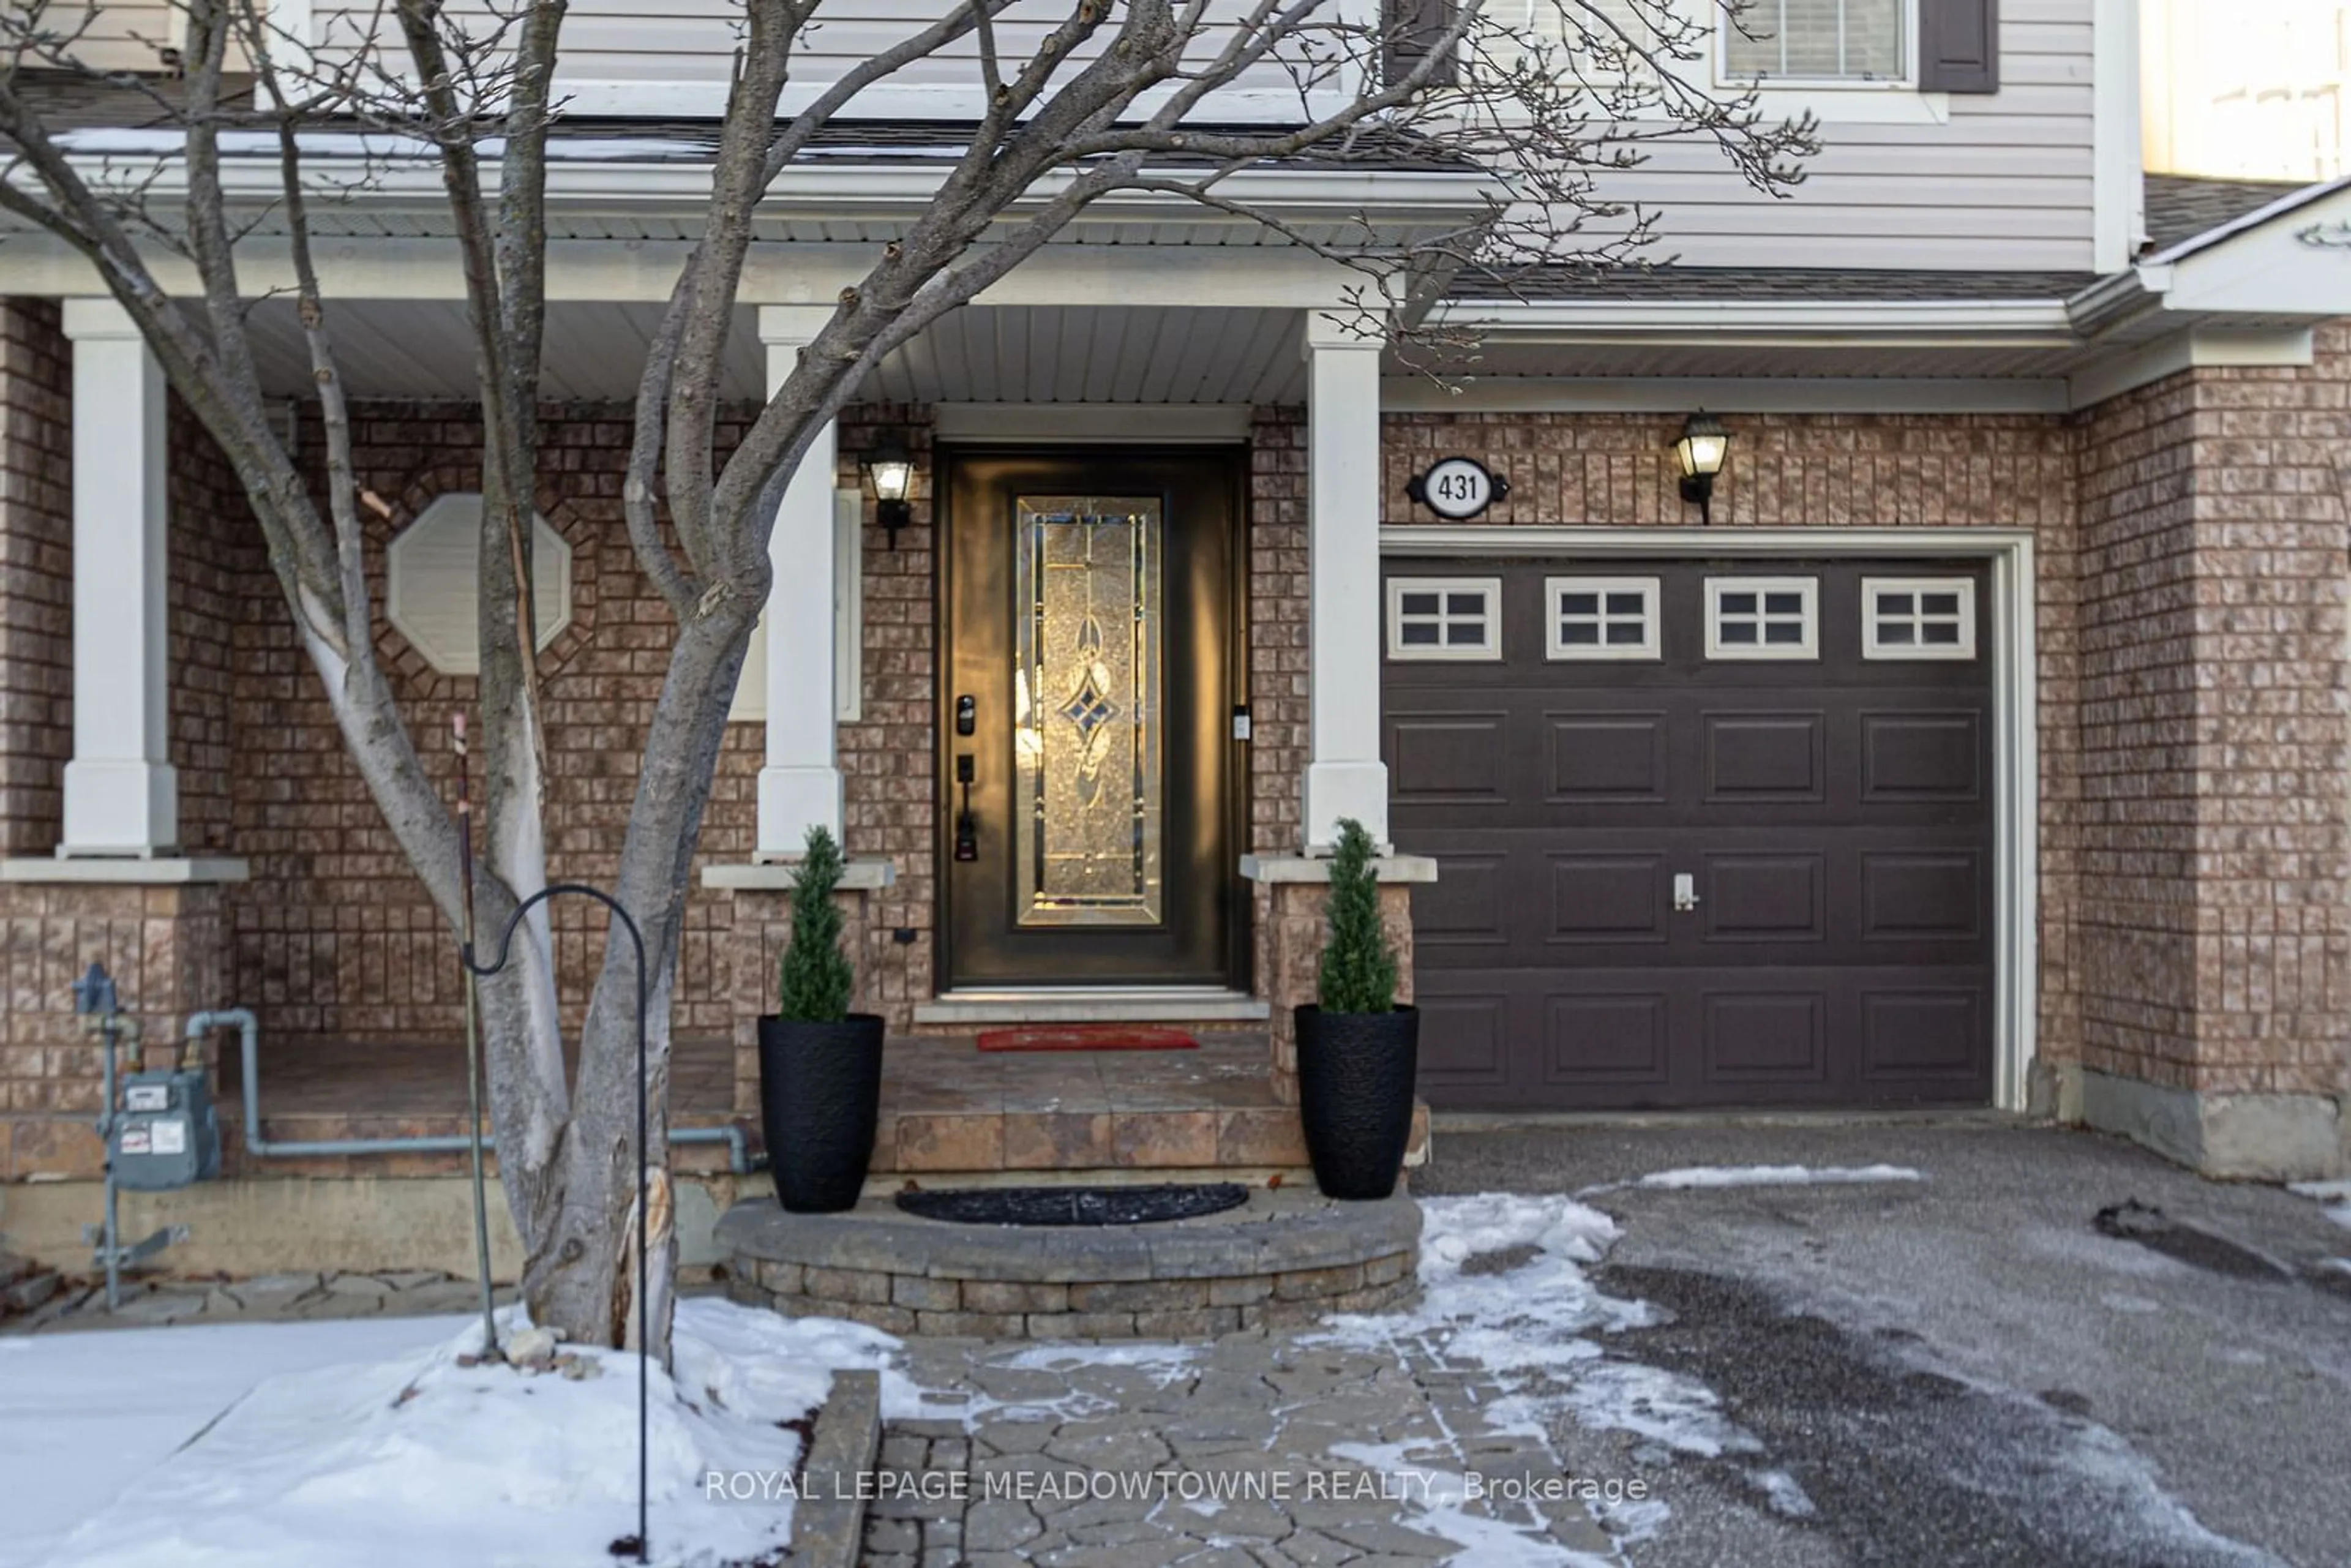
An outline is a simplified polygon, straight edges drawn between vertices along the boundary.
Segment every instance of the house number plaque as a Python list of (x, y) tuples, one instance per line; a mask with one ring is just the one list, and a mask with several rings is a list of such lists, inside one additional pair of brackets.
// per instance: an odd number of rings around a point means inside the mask
[(1510, 489), (1507, 479), (1465, 455), (1440, 458), (1423, 473), (1410, 477), (1405, 486), (1408, 497), (1446, 519), (1461, 520), (1479, 516), (1495, 503), (1506, 498)]

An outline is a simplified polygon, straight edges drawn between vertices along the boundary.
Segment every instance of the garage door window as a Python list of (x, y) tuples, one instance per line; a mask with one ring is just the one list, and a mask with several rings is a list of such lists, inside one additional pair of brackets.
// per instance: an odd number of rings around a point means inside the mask
[(1655, 659), (1660, 656), (1658, 622), (1659, 580), (1656, 578), (1614, 577), (1609, 578), (1547, 578), (1544, 595), (1550, 609), (1547, 652), (1550, 660)]
[(1706, 582), (1706, 653), (1709, 659), (1811, 660), (1818, 656), (1816, 580), (1810, 578), (1708, 578)]
[(1388, 654), (1395, 660), (1498, 660), (1500, 654), (1499, 578), (1391, 578), (1387, 583)]
[(1967, 578), (1867, 579), (1863, 582), (1865, 657), (1875, 660), (1971, 659), (1975, 657), (1974, 582)]

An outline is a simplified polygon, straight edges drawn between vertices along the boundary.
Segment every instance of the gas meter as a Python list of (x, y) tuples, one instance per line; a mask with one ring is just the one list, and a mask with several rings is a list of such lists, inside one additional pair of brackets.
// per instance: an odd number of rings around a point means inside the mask
[(109, 1139), (110, 1162), (115, 1183), (125, 1189), (152, 1191), (178, 1188), (218, 1175), (221, 1149), (218, 1124), (203, 1068), (129, 1073), (122, 1080), (120, 1113), (113, 1119)]

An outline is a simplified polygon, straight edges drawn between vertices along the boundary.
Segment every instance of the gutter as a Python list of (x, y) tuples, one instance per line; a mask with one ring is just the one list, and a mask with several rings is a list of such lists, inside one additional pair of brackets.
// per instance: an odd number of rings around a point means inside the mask
[(1443, 326), (1477, 324), (1521, 342), (1604, 340), (1614, 336), (1646, 340), (1683, 333), (1709, 343), (1797, 339), (1879, 341), (1911, 340), (2016, 342), (2070, 346), (2078, 337), (2065, 300), (1840, 301), (1738, 300), (1523, 302), (1509, 300), (1452, 300), (1433, 309), (1429, 319)]
[[(1397, 224), (1483, 209), (1490, 177), (1480, 171), (1304, 169), (1245, 168), (1219, 180), (1217, 189), (1275, 213), (1352, 219), (1367, 208)], [(878, 162), (859, 162), (841, 151), (788, 166), (760, 199), (761, 215), (838, 218), (846, 211), (866, 215), (914, 214), (927, 209), (951, 163), (892, 159), (888, 149), (874, 149)], [(674, 204), (681, 214), (699, 214), (708, 200), (714, 166), (707, 161), (549, 158), (546, 191), (551, 210), (572, 206), (596, 211)], [(308, 155), (303, 162), (310, 189), (355, 211), (446, 210), (444, 177), (437, 160), (410, 155)], [(185, 162), (169, 152), (119, 150), (70, 154), (69, 162), (95, 185), (135, 175), (146, 193), (170, 200), (185, 197)], [(282, 199), (282, 178), (275, 158), (223, 157), (220, 179), (226, 198), (275, 204)], [(1186, 200), (1155, 193), (1113, 193), (1090, 204), (1090, 212), (1184, 214), (1193, 222), (1217, 222), (1220, 215)], [(1042, 177), (1000, 216), (1013, 222), (1060, 194), (1083, 170), (1060, 169)], [(1176, 164), (1155, 172), (1179, 179), (1197, 166)], [(483, 160), (485, 183), (496, 180), (498, 162)]]

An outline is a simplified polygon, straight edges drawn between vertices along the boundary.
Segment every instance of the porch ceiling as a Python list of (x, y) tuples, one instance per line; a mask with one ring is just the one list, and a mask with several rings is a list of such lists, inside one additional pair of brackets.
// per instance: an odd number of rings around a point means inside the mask
[[(1304, 384), (1299, 312), (1284, 308), (970, 307), (954, 313), (883, 363), (869, 387), (871, 398), (895, 402), (1235, 403), (1301, 402)], [(471, 399), (478, 389), (465, 308), (457, 301), (338, 301), (330, 319), (350, 392), (355, 396)], [(654, 304), (553, 302), (549, 307), (544, 366), (549, 395), (569, 401), (632, 399), (662, 307)], [(274, 300), (256, 308), (255, 331), (264, 386), (273, 396), (305, 397), (312, 387), (307, 351), (288, 303)], [(739, 308), (726, 354), (726, 394), (748, 400), (763, 394), (766, 365), (754, 307)]]

